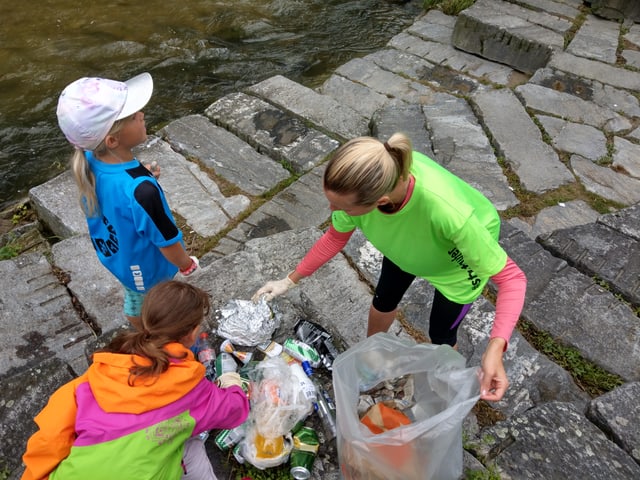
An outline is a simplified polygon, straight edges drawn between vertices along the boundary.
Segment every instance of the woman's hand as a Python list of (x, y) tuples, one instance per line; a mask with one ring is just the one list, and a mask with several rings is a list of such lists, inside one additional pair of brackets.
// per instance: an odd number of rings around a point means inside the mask
[(504, 338), (495, 337), (490, 340), (484, 353), (482, 359), (482, 373), (480, 381), (481, 383), (481, 399), (488, 401), (498, 401), (502, 399), (507, 389), (509, 384), (503, 362), (502, 356), (507, 343)]

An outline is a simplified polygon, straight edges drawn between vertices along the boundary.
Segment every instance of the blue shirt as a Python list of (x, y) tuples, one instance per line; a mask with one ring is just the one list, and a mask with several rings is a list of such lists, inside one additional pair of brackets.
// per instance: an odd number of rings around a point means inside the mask
[(137, 159), (121, 164), (110, 164), (102, 162), (95, 158), (92, 152), (86, 151), (85, 156), (96, 179), (96, 193), (100, 212), (94, 217), (86, 217), (90, 236), (100, 261), (122, 284), (134, 291), (144, 293), (156, 284), (173, 278), (179, 269), (166, 259), (159, 249), (182, 241), (182, 234), (176, 225), (161, 187), (153, 176)]

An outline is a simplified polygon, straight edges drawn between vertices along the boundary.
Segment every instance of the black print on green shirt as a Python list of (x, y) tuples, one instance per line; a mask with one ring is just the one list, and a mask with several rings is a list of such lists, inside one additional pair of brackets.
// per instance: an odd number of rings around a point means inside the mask
[(91, 238), (95, 249), (101, 253), (105, 257), (109, 257), (118, 252), (119, 248), (116, 230), (109, 222), (105, 215), (103, 217), (103, 221), (109, 234), (108, 238), (104, 239), (100, 238)]
[(481, 281), (480, 279), (468, 265), (464, 261), (464, 256), (458, 249), (454, 247), (453, 249), (447, 252), (451, 256), (451, 261), (458, 264), (461, 269), (467, 271), (468, 279), (471, 285), (471, 289), (474, 290), (480, 285)]

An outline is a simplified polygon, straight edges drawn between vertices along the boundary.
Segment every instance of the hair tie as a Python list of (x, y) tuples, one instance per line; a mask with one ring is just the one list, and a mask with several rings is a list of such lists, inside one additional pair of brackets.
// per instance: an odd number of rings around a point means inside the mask
[(383, 144), (386, 150), (391, 153), (393, 149), (390, 146), (386, 140)]
[(143, 333), (143, 337), (145, 340), (149, 340), (151, 336), (151, 334), (148, 330), (143, 328), (142, 333)]

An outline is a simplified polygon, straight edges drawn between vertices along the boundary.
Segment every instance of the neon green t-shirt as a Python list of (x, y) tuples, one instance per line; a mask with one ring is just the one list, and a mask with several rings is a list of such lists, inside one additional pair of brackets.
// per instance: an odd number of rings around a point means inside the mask
[(405, 271), (425, 279), (450, 300), (462, 304), (471, 303), (480, 295), (489, 278), (502, 270), (506, 263), (507, 255), (498, 242), (500, 223), (500, 218), (495, 208), (483, 194), (421, 153), (413, 151), (413, 162), (410, 171), (415, 178), (415, 186), (410, 199), (401, 210), (392, 214), (385, 214), (376, 209), (362, 216), (349, 216), (343, 211), (333, 211), (332, 216), (333, 227), (341, 233), (360, 228), (368, 240), (384, 255)]

